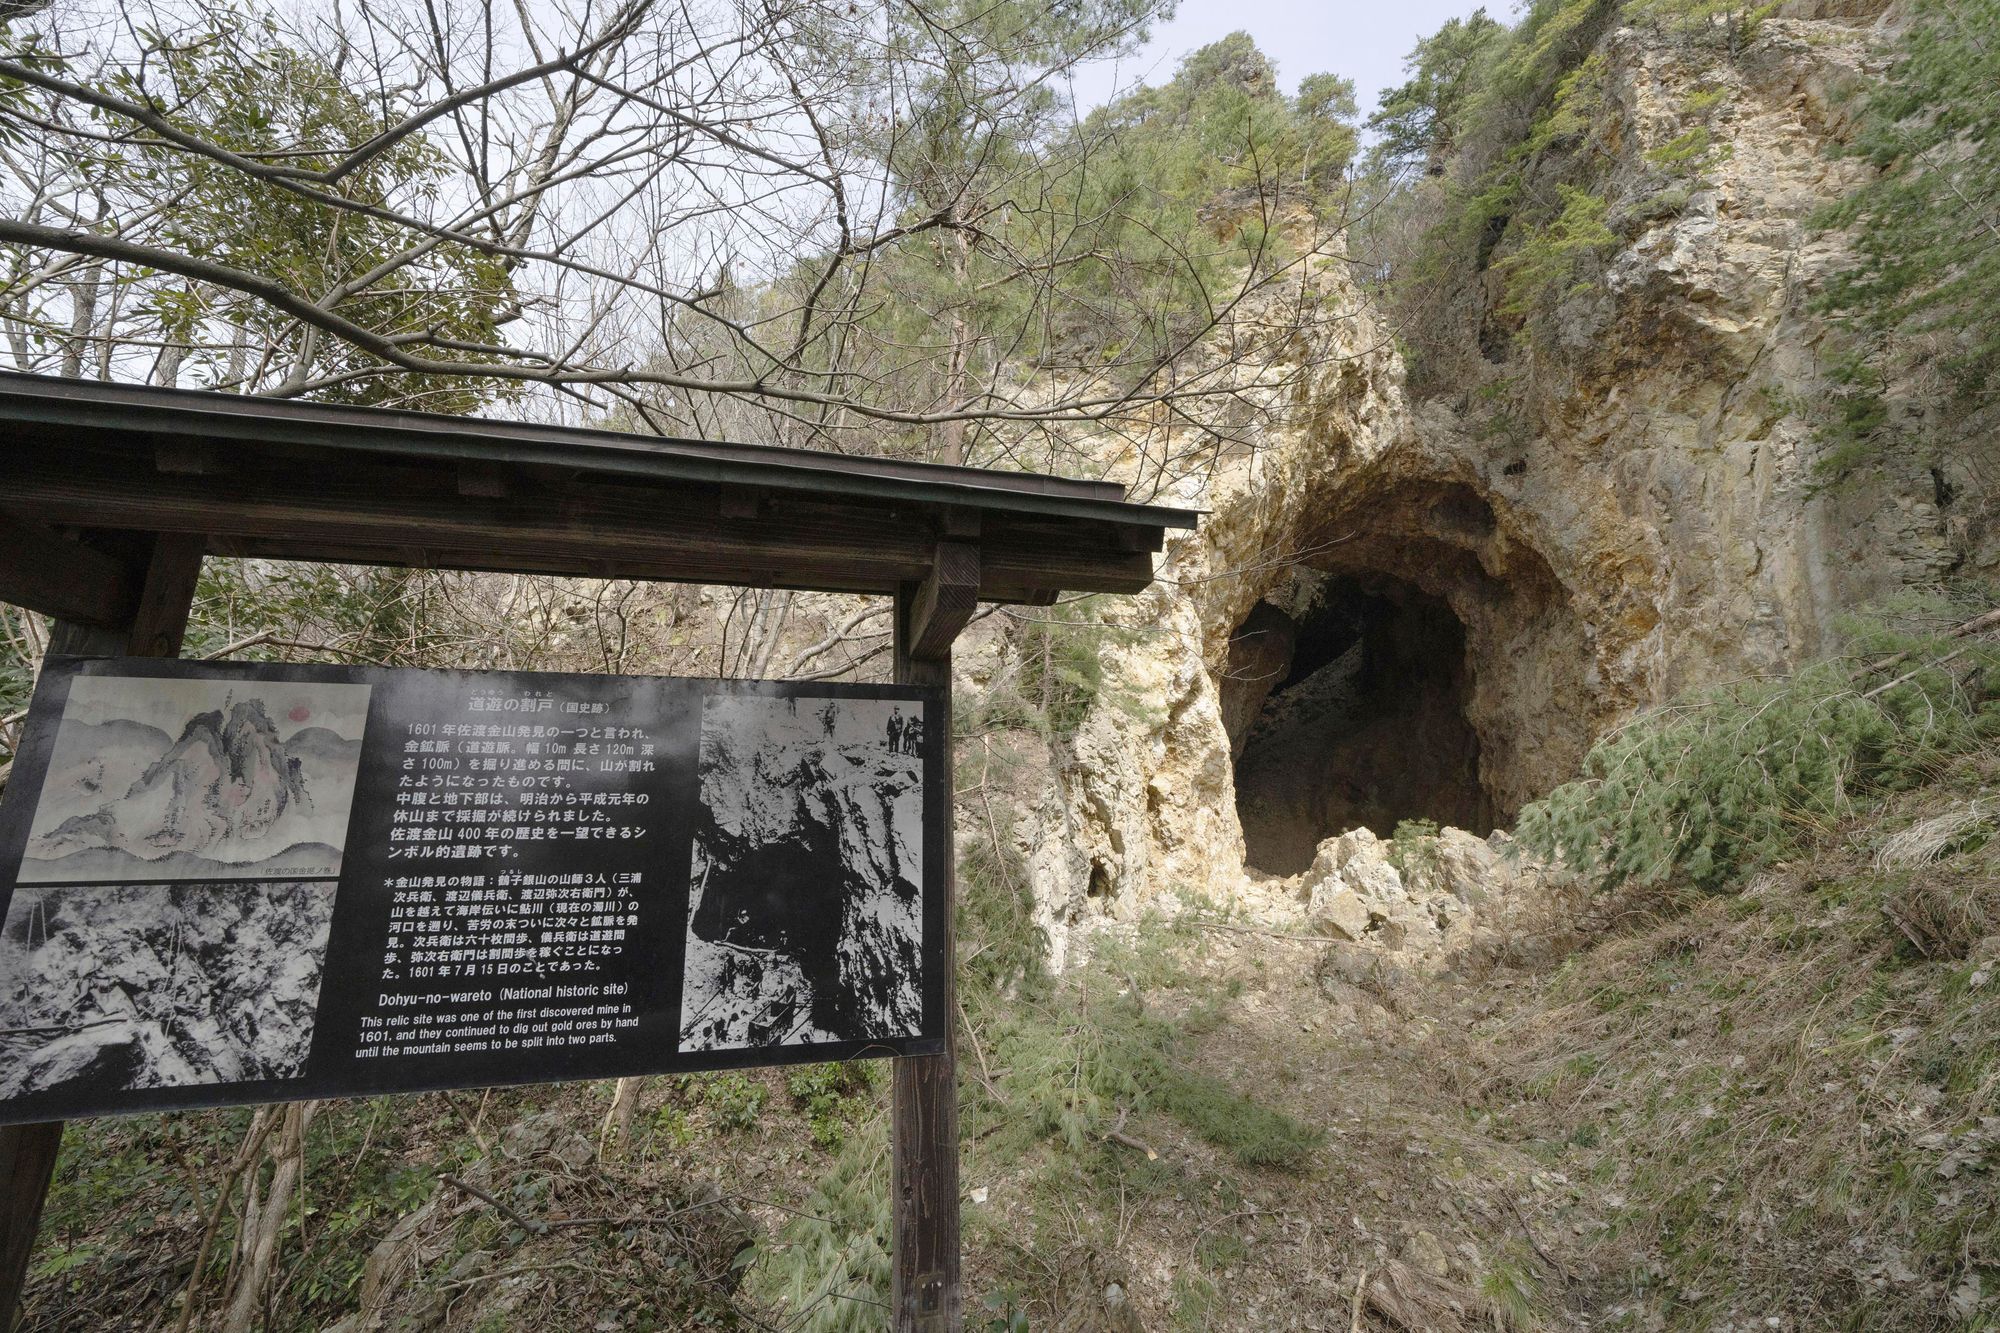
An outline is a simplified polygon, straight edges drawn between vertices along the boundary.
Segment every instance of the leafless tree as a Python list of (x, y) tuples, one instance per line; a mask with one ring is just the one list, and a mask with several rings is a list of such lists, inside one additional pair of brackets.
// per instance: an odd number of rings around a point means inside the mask
[[(1237, 226), (1164, 234), (1134, 194), (1092, 189), (1089, 174), (1117, 131), (1076, 120), (1065, 80), (1077, 64), (1121, 50), (1144, 31), (1160, 0), (972, 4), (959, 0), (431, 0), (304, 0), (280, 16), (215, 0), (77, 0), (0, 22), (0, 329), (16, 369), (341, 400), (578, 417), (643, 429), (1014, 465), (1059, 463), (1078, 434), (1127, 436), (1161, 476), (1175, 465), (1164, 435), (1188, 426), (1207, 443), (1271, 409), (1296, 365), (1189, 356), (1205, 340), (1253, 341), (1297, 325), (1295, 273), (1332, 253), (1332, 226), (1295, 227), (1289, 246), (1242, 248)], [(1286, 209), (1274, 181), (1236, 204), (1270, 232)]]

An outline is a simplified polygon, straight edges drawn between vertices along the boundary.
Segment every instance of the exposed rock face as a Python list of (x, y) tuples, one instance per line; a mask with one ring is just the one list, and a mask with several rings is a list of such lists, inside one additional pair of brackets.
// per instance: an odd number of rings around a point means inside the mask
[[(1139, 631), (1131, 646), (1107, 650), (1107, 686), (1126, 701), (1091, 718), (1028, 843), (1038, 896), (1062, 956), (1067, 925), (1196, 896), (1225, 903), (1265, 891), (1246, 869), (1236, 778), (1259, 726), (1281, 715), (1293, 660), (1327, 608), (1358, 596), (1427, 597), (1447, 607), (1463, 628), (1461, 709), (1474, 741), (1475, 818), (1464, 817), (1461, 788), (1407, 814), (1446, 823), (1505, 824), (1520, 806), (1571, 775), (1592, 740), (1617, 719), (1693, 684), (1788, 667), (1827, 649), (1842, 613), (1952, 570), (1990, 575), (2000, 564), (1990, 513), (2000, 457), (1952, 460), (1943, 471), (1897, 462), (1829, 489), (1814, 468), (1821, 448), (1797, 405), (1821, 397), (1820, 366), (1835, 344), (1810, 302), (1842, 256), (1842, 238), (1815, 233), (1810, 218), (1867, 169), (1832, 152), (1851, 130), (1842, 96), (1878, 66), (1871, 13), (1772, 18), (1734, 59), (1651, 30), (1615, 29), (1598, 48), (1613, 76), (1606, 140), (1616, 145), (1610, 219), (1621, 240), (1601, 286), (1565, 296), (1555, 318), (1562, 346), (1531, 368), (1502, 343), (1493, 377), (1535, 376), (1525, 416), (1500, 421), (1477, 397), (1412, 403), (1385, 333), (1363, 313), (1288, 354), (1309, 370), (1285, 428), (1175, 499), (1210, 509), (1200, 533), (1168, 542), (1160, 583), (1113, 614)], [(1302, 748), (1274, 766), (1302, 786), (1331, 777), (1367, 785), (1362, 767), (1433, 761), (1443, 741), (1405, 726), (1365, 753)], [(1723, 93), (1712, 127), (1723, 150), (1692, 187), (1671, 195), (1648, 154), (1683, 134), (1691, 93)], [(1339, 308), (1365, 308), (1342, 274), (1326, 269), (1313, 278)], [(1330, 826), (1289, 837), (1288, 863), (1254, 868), (1286, 873)], [(1386, 814), (1357, 798), (1343, 817), (1388, 835)]]

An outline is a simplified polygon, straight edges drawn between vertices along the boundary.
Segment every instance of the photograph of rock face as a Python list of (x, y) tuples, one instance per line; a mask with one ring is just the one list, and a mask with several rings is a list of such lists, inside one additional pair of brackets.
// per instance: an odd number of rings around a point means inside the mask
[(370, 685), (80, 676), (72, 683), (19, 874), (22, 883), (154, 882), (335, 876), (339, 873), (371, 689)]
[(679, 1045), (682, 1052), (915, 1036), (922, 1026), (923, 714), (918, 703), (841, 698), (722, 696), (706, 700), (700, 736), (700, 802), (694, 842)]
[(265, 883), (236, 880), (220, 883), (22, 886), (15, 891), (0, 933), (0, 1099), (68, 1088), (88, 1093), (293, 1078), (303, 1074), (311, 1042), (336, 888), (332, 882)]

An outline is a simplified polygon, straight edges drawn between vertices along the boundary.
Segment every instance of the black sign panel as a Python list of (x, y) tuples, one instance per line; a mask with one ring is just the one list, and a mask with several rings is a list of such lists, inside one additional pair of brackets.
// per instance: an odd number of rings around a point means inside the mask
[(0, 816), (0, 1123), (140, 1110), (664, 1072), (942, 1050), (945, 826), (941, 797), (946, 723), (937, 689), (516, 673), (482, 673), (131, 659), (52, 659), (43, 670)]

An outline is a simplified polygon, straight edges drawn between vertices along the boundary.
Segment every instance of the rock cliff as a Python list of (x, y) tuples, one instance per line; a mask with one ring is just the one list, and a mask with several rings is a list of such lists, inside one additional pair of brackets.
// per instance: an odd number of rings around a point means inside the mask
[[(1594, 279), (1561, 296), (1542, 347), (1489, 339), (1451, 392), (1414, 397), (1382, 320), (1342, 270), (1315, 271), (1329, 305), (1350, 311), (1315, 344), (1284, 349), (1305, 373), (1280, 429), (1174, 496), (1211, 511), (1199, 532), (1169, 543), (1155, 588), (1108, 613), (1132, 632), (1105, 650), (1105, 692), (1122, 700), (1085, 720), (1058, 783), (1023, 836), (1060, 965), (1070, 926), (1194, 899), (1228, 904), (1273, 893), (1297, 906), (1321, 841), (1356, 826), (1388, 836), (1398, 814), (1487, 831), (1568, 775), (1605, 727), (1692, 684), (1787, 668), (1832, 647), (1839, 618), (1859, 605), (1954, 574), (1991, 576), (2000, 559), (1989, 517), (1998, 457), (1887, 461), (1829, 485), (1810, 411), (1839, 335), (1812, 312), (1813, 297), (1843, 254), (1843, 237), (1816, 231), (1812, 216), (1867, 170), (1836, 151), (1852, 130), (1850, 92), (1880, 68), (1885, 16), (1867, 4), (1787, 6), (1729, 54), (1649, 27), (1615, 26), (1596, 43), (1607, 95), (1598, 126), (1612, 243)], [(1688, 133), (1694, 106), (1714, 146), (1677, 178), (1658, 165)], [(1491, 274), (1467, 274), (1467, 300), (1490, 313), (1497, 301)]]

